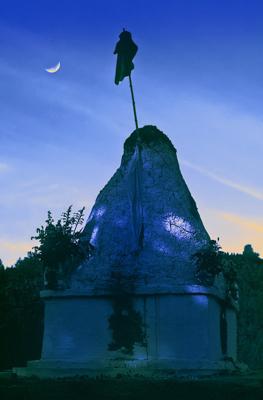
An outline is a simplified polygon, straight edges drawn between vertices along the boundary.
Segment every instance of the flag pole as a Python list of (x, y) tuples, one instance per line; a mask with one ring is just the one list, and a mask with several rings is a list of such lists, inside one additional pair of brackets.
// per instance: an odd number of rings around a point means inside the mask
[(136, 130), (138, 129), (138, 123), (136, 109), (134, 95), (132, 82), (131, 77), (131, 73), (127, 76), (129, 76), (129, 81), (131, 93), (133, 108), (135, 122)]

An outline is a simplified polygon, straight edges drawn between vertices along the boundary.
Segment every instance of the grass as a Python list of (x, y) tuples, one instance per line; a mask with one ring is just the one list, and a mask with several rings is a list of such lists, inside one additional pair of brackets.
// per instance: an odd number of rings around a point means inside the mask
[(263, 400), (263, 370), (245, 375), (227, 376), (221, 376), (210, 378), (170, 380), (154, 380), (142, 378), (128, 378), (121, 377), (113, 379), (105, 378), (100, 378), (94, 379), (83, 377), (56, 379), (47, 379), (7, 377), (0, 379), (0, 400), (96, 400), (116, 400), (120, 399), (127, 400), (145, 400), (149, 399), (154, 400), (166, 400), (170, 399), (183, 400), (189, 399), (216, 400)]

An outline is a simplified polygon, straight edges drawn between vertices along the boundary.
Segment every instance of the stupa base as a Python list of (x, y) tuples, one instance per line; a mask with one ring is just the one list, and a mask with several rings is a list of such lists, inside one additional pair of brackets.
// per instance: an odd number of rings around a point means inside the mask
[(157, 360), (138, 360), (134, 359), (126, 360), (98, 360), (92, 359), (86, 362), (42, 360), (28, 362), (27, 367), (21, 368), (14, 368), (13, 371), (20, 377), (31, 377), (35, 376), (41, 378), (55, 378), (64, 377), (85, 376), (93, 378), (96, 377), (106, 377), (113, 378), (122, 376), (127, 377), (141, 377), (157, 379), (172, 379), (182, 377), (194, 377), (207, 376), (220, 373), (237, 371), (241, 369), (241, 365), (231, 360), (223, 360), (215, 362), (207, 360), (197, 361), (165, 359)]

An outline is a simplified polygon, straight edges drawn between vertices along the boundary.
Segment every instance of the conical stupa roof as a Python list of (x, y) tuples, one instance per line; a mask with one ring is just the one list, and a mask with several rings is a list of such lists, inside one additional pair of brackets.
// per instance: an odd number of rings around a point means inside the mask
[(115, 287), (140, 292), (169, 292), (175, 285), (188, 285), (196, 283), (195, 276), (195, 262), (192, 255), (208, 242), (210, 238), (203, 225), (195, 203), (180, 171), (175, 148), (167, 136), (153, 126), (146, 126), (133, 132), (124, 143), (124, 152), (120, 166), (113, 176), (99, 194), (89, 217), (83, 233), (83, 242), (90, 242), (94, 248), (93, 254), (91, 258), (82, 263), (72, 276), (72, 288), (80, 288), (97, 294), (111, 292)]

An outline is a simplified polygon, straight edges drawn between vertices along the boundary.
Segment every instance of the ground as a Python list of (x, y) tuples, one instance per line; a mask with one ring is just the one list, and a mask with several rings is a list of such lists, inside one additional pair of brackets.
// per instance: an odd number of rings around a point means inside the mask
[(132, 379), (120, 377), (113, 379), (107, 379), (102, 377), (98, 379), (84, 378), (49, 379), (41, 380), (35, 378), (19, 378), (2, 373), (0, 375), (0, 400), (88, 400), (86, 399), (94, 400), (145, 400), (149, 399), (154, 400), (160, 399), (165, 400), (171, 399), (182, 400), (190, 399), (215, 400), (263, 400), (263, 370), (258, 370), (243, 374), (217, 376), (210, 378), (199, 378), (193, 377), (180, 379), (158, 380), (145, 379), (139, 376)]

